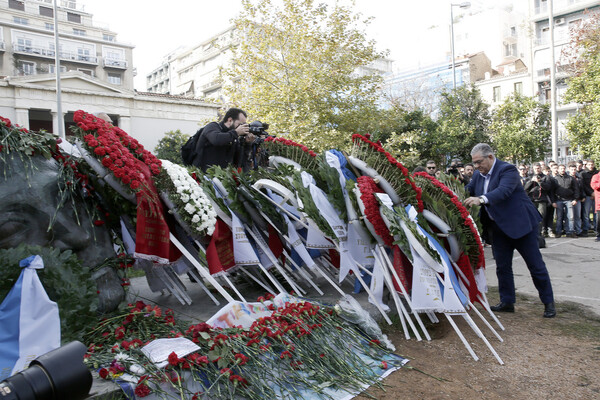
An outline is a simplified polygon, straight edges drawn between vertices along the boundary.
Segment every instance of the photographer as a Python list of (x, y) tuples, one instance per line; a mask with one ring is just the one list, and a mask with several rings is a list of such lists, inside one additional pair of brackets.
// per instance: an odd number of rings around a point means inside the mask
[(469, 180), (465, 178), (462, 174), (459, 169), (464, 167), (464, 166), (461, 161), (457, 159), (452, 159), (451, 163), (446, 172), (447, 175), (452, 175), (462, 183), (465, 185), (468, 184)]
[(542, 217), (542, 220), (538, 228), (538, 237), (548, 237), (548, 233), (544, 227), (544, 220), (546, 217), (547, 205), (551, 203), (551, 199), (550, 196), (553, 185), (552, 178), (543, 173), (540, 163), (535, 163), (533, 166), (533, 175), (529, 178), (527, 180), (524, 185), (524, 189), (527, 194), (534, 204)]
[(230, 108), (226, 113), (221, 122), (212, 122), (204, 127), (195, 149), (192, 165), (200, 167), (205, 172), (210, 166), (217, 165), (224, 168), (230, 165), (246, 170), (249, 168), (248, 162), (251, 146), (255, 139), (255, 135), (249, 132), (249, 127), (246, 121), (247, 114), (243, 110), (236, 108)]

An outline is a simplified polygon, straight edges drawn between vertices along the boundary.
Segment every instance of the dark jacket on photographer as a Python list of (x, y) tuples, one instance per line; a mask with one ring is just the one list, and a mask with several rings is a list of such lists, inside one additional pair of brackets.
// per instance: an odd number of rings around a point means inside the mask
[[(535, 203), (550, 203), (551, 201), (550, 196), (553, 184), (552, 183), (552, 178), (541, 173), (537, 175), (533, 175), (525, 182), (524, 187), (525, 192), (526, 192), (531, 200)], [(537, 182), (532, 178), (537, 177)]]
[(571, 176), (565, 173), (564, 175), (558, 174), (553, 178), (554, 182), (551, 196), (553, 203), (559, 201), (570, 201), (575, 200), (580, 198), (579, 187), (576, 180)]
[(247, 145), (243, 137), (239, 137), (235, 129), (226, 127), (222, 122), (211, 122), (204, 127), (201, 135), (196, 146), (194, 159), (192, 165), (199, 167), (205, 172), (211, 166), (216, 165), (224, 168), (230, 165), (244, 170), (248, 170), (248, 157), (251, 147), (249, 144)]

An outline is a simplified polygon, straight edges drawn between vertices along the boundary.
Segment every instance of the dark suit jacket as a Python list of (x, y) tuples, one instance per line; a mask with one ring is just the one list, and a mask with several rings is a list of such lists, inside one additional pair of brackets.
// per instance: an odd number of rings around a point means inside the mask
[[(514, 165), (496, 159), (486, 195), (488, 202), (484, 207), (488, 214), (506, 235), (514, 239), (522, 237), (537, 228), (538, 224), (541, 220), (541, 216), (525, 192), (521, 183), (518, 171)], [(482, 196), (485, 178), (476, 170), (466, 189), (474, 196)]]

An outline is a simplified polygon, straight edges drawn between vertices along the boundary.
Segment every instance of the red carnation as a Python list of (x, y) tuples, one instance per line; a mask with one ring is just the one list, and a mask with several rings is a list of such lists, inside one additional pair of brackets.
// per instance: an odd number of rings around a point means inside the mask
[(103, 368), (99, 370), (99, 376), (103, 379), (108, 379), (109, 373), (109, 371), (105, 368)]
[(143, 384), (138, 384), (140, 385), (137, 385), (134, 392), (136, 396), (141, 397), (145, 397), (151, 394), (151, 391), (147, 385)]

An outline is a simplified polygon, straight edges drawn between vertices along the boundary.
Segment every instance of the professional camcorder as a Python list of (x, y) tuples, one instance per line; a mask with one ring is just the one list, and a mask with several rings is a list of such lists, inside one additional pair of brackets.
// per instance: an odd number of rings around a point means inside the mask
[(269, 124), (260, 122), (261, 121), (254, 121), (249, 124), (249, 133), (259, 136), (267, 135), (268, 133), (266, 132), (269, 127)]

